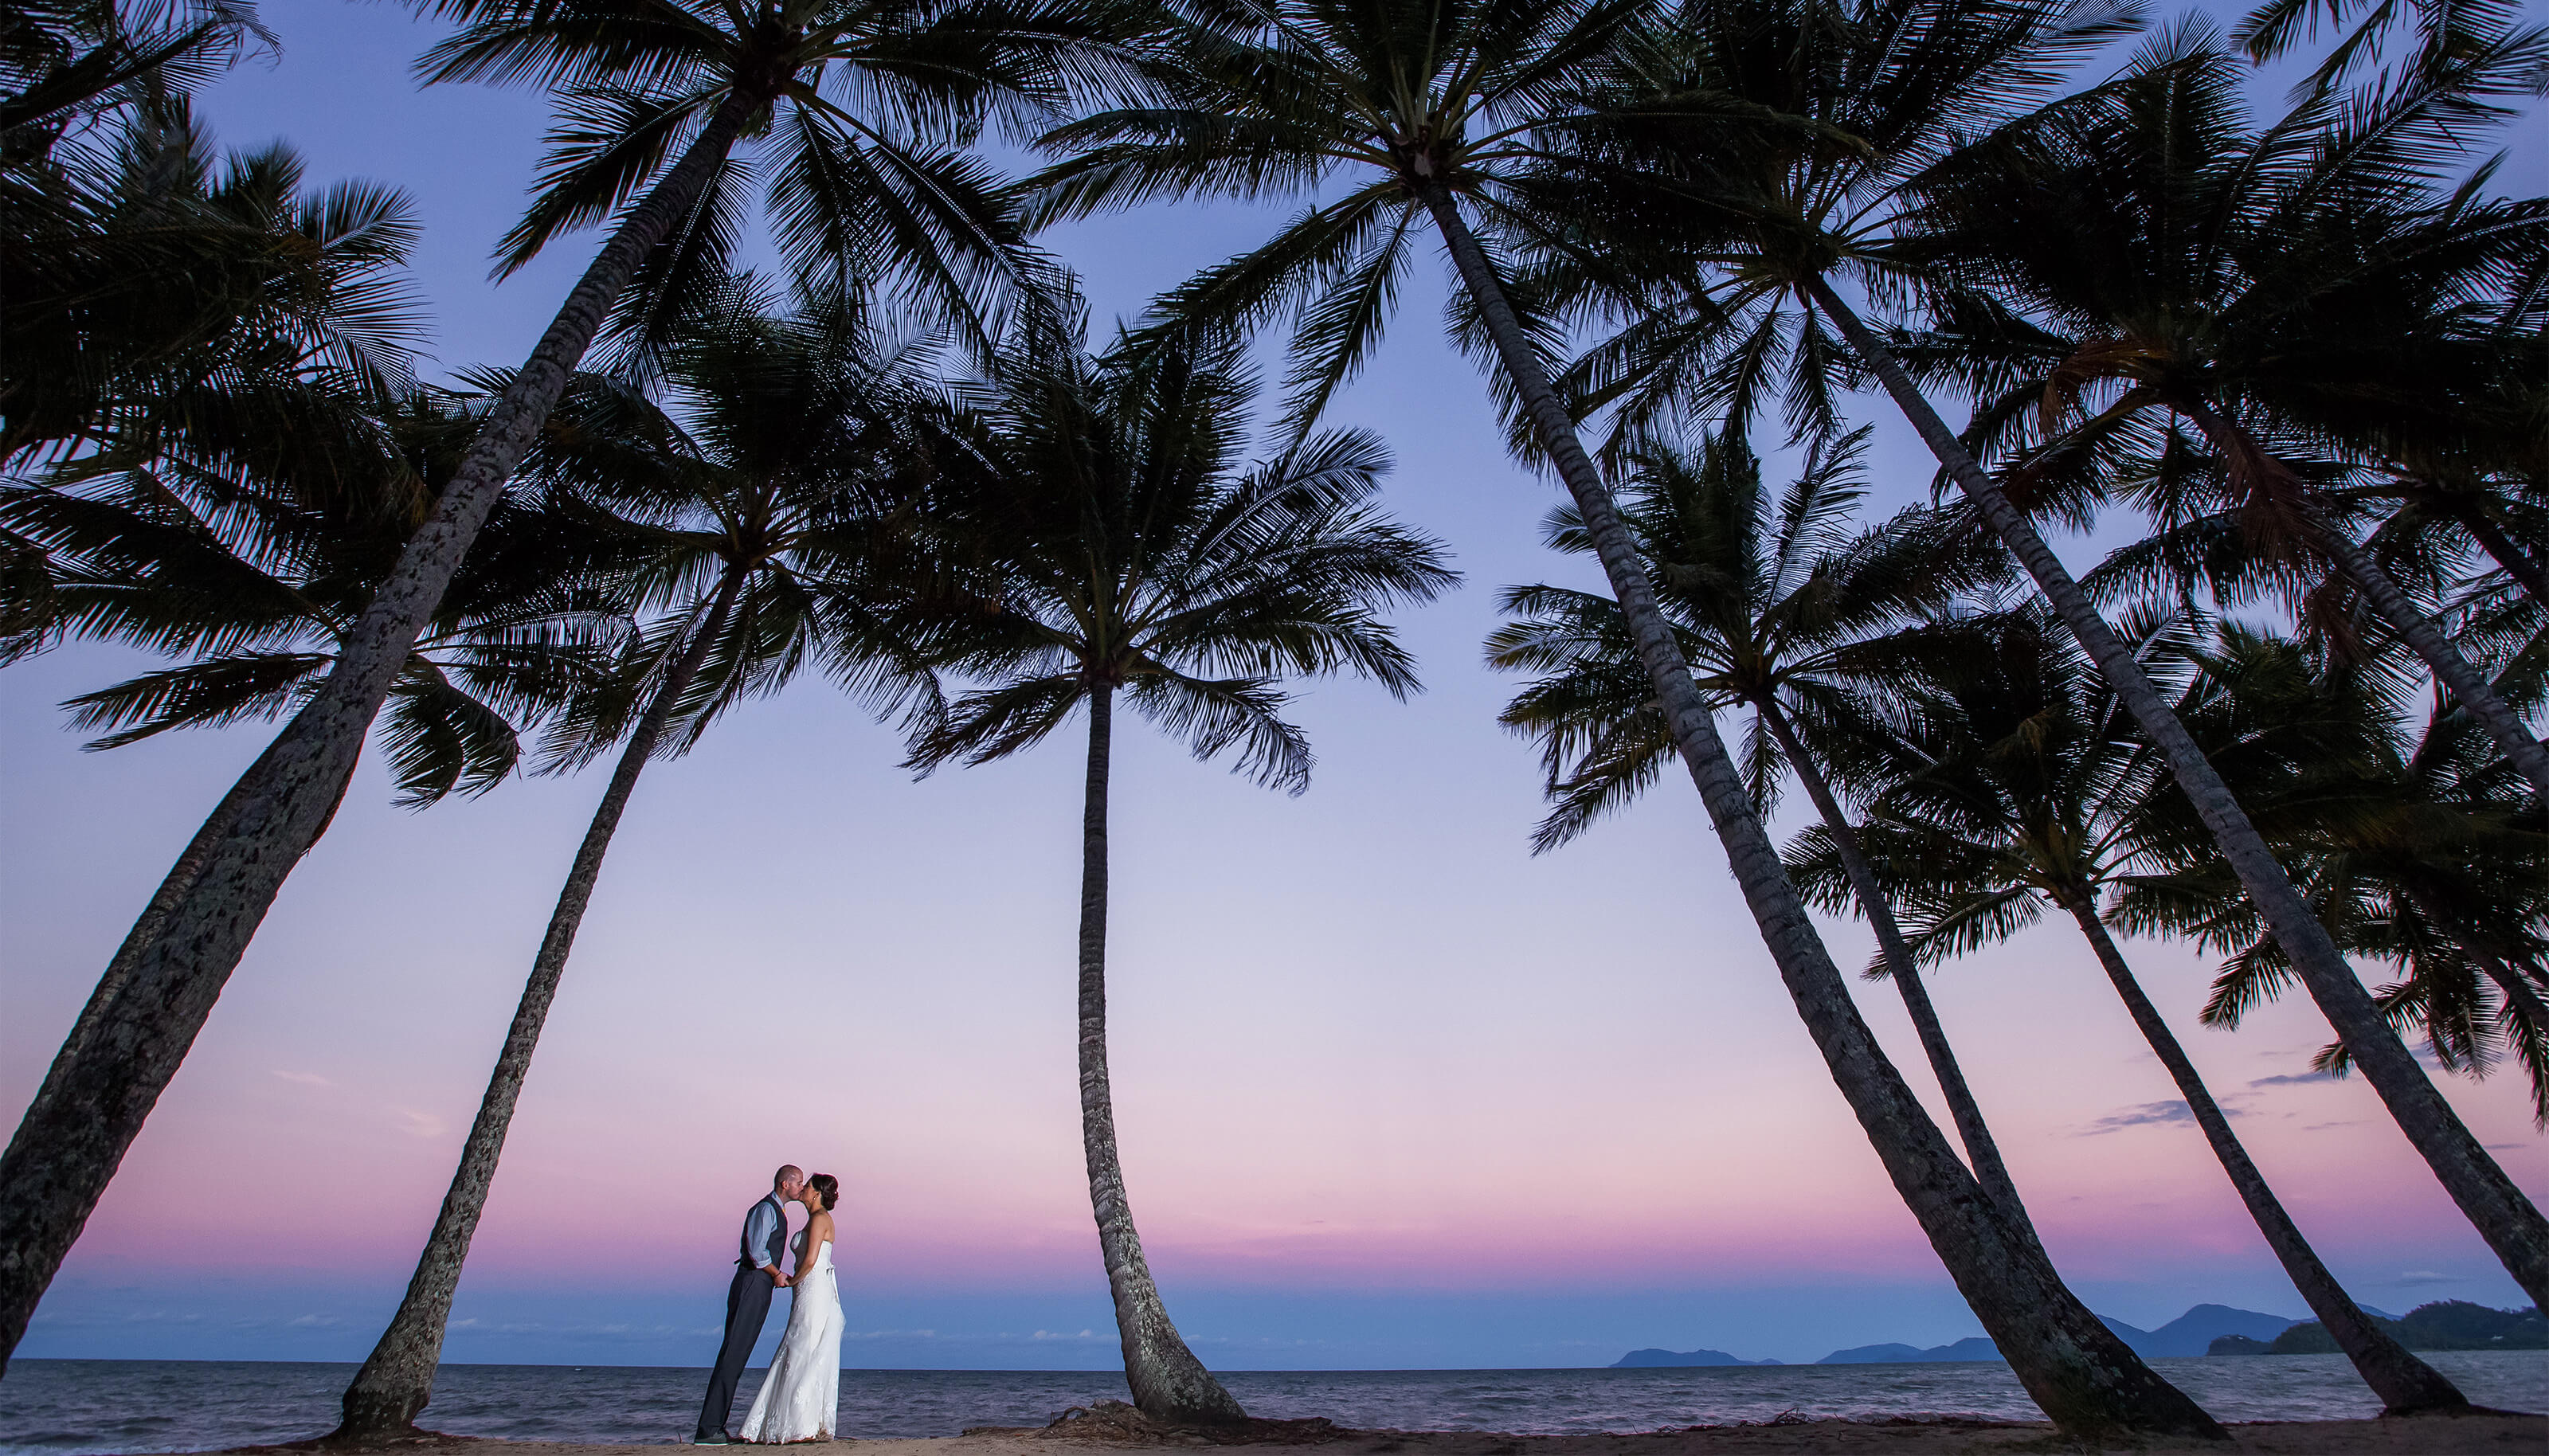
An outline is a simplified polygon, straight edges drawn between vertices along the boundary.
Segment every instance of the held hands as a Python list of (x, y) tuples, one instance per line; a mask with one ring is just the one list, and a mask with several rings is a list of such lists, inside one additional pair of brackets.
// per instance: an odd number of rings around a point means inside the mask
[(789, 1288), (792, 1282), (789, 1276), (776, 1266), (766, 1266), (766, 1271), (773, 1280), (775, 1288)]

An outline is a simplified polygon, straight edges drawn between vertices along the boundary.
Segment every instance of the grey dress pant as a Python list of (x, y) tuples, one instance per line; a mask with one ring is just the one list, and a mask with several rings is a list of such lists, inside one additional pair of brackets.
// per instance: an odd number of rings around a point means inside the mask
[(729, 1288), (725, 1332), (696, 1431), (700, 1438), (713, 1437), (724, 1432), (742, 1371), (759, 1337), (771, 1306), (774, 1284), (767, 1271), (746, 1264), (738, 1268)]

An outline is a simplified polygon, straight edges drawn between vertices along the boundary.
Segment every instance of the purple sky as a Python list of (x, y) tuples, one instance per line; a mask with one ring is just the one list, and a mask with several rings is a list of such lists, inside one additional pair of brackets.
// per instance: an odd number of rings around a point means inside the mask
[[(1268, 794), (1137, 732), (1118, 738), (1112, 947), (1115, 1082), (1131, 1196), (1173, 1312), (1211, 1364), (1302, 1368), (1602, 1364), (1645, 1344), (1800, 1359), (1878, 1339), (1930, 1344), (1976, 1332), (1799, 1029), (1687, 786), (1672, 782), (1573, 847), (1534, 862), (1524, 839), (1539, 810), (1532, 751), (1492, 722), (1511, 685), (1477, 666), (1497, 585), (1582, 576), (1537, 546), (1552, 491), (1505, 460), (1474, 367), (1442, 344), (1431, 274), (1337, 420), (1379, 428), (1397, 452), (1392, 508), (1453, 545), (1468, 589), (1403, 620), (1432, 690), (1404, 706), (1362, 684), (1315, 688), (1297, 706), (1321, 759), (1306, 797)], [(1081, 1368), (1111, 1363), (1114, 1346), (1079, 1162), (1071, 1014), (1079, 767), (1067, 739), (1012, 764), (908, 781), (891, 737), (815, 682), (733, 714), (692, 757), (651, 769), (621, 829), (532, 1073), (460, 1298), (450, 1359), (704, 1364), (738, 1216), (783, 1158), (841, 1175), (853, 1365)], [(600, 776), (515, 781), (480, 801), (407, 814), (368, 766), (330, 835), (299, 869), (39, 1315), (22, 1354), (359, 1359), (405, 1282)], [(2159, 1116), (2172, 1091), (2072, 933), (2051, 926), (1944, 969), (1934, 994), (2060, 1265), (2100, 1312), (2149, 1326), (2201, 1300), (2304, 1314), (2192, 1127)], [(202, 107), (227, 142), (294, 141), (319, 179), (369, 175), (415, 194), (438, 369), (519, 357), (591, 246), (578, 238), (499, 289), (484, 281), (486, 252), (519, 208), (545, 116), (530, 94), (413, 86), (405, 68), (434, 33), (388, 6), (266, 0), (283, 61), (240, 68)], [(254, 725), (86, 756), (52, 705), (144, 665), (122, 651), (73, 647), (0, 674), (0, 1103), (21, 1107), (108, 953), (188, 833), (268, 733)], [(2301, 1078), (2325, 1026), (2297, 998), (2229, 1036), (2195, 1027), (2209, 968), (2179, 946), (2127, 948), (2293, 1212), (2362, 1300), (2395, 1312), (2433, 1297), (2516, 1303), (2515, 1291), (2360, 1084)], [(1264, 234), (1267, 212), (1217, 207), (1115, 218), (1056, 238), (1105, 318)], [(2549, 1160), (2511, 1075), (2447, 1089), (2526, 1189), (2549, 1196)], [(1926, 491), (1929, 470), (1892, 416), (1873, 410), (1884, 503)], [(1860, 987), (1869, 1017), (1919, 1086), (1918, 1051), (1890, 991)], [(2516, 190), (2541, 190), (2539, 116), (2517, 133)], [(1863, 961), (1867, 937), (1850, 922), (1826, 926), (1841, 964)]]

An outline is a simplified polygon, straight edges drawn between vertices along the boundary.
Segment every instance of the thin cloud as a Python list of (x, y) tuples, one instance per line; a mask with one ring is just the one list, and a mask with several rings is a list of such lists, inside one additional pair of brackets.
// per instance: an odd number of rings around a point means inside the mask
[(316, 1073), (283, 1069), (272, 1069), (271, 1075), (279, 1079), (296, 1084), (319, 1087), (330, 1087), (334, 1085), (329, 1078)]
[(395, 1109), (395, 1114), (402, 1122), (402, 1130), (416, 1137), (429, 1138), (439, 1138), (445, 1133), (446, 1125), (442, 1119), (433, 1115), (407, 1109)]
[(2466, 1282), (2462, 1276), (2456, 1276), (2434, 1271), (2405, 1271), (2391, 1283), (2400, 1286), (2418, 1287)]
[(2337, 1080), (2331, 1073), (2313, 1071), (2300, 1074), (2279, 1074), (2250, 1080), (2248, 1084), (2251, 1088), (2274, 1086), (2322, 1083)]
[(2098, 1120), (2087, 1127), (2081, 1136), (2098, 1136), (2137, 1127), (2194, 1123), (2194, 1117), (2186, 1102), (2173, 1100), (2141, 1104)]

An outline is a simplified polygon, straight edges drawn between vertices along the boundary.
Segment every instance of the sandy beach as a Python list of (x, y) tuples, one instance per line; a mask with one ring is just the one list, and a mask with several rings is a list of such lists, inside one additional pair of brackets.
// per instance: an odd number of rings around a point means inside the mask
[[(2068, 1439), (2047, 1423), (1945, 1417), (1896, 1417), (1879, 1421), (1783, 1417), (1761, 1422), (1684, 1427), (1634, 1434), (1521, 1435), (1472, 1431), (1353, 1430), (1325, 1420), (1254, 1420), (1245, 1430), (1206, 1432), (1157, 1426), (1111, 1402), (1090, 1411), (1075, 1410), (1042, 1428), (977, 1427), (956, 1436), (799, 1443), (791, 1456), (1059, 1456), (1071, 1448), (1163, 1453), (1219, 1449), (1273, 1452), (1317, 1447), (1326, 1456), (1960, 1456), (1964, 1453), (2055, 1453), (2131, 1452), (2151, 1456), (2450, 1456), (2549, 1452), (2549, 1416), (2507, 1413), (2402, 1419), (2238, 1422), (2229, 1425), (2231, 1444), (2181, 1440), (2086, 1444)], [(437, 1436), (377, 1448), (391, 1456), (664, 1456), (673, 1444), (574, 1444)], [(210, 1456), (346, 1456), (340, 1449), (313, 1442), (242, 1448)]]

